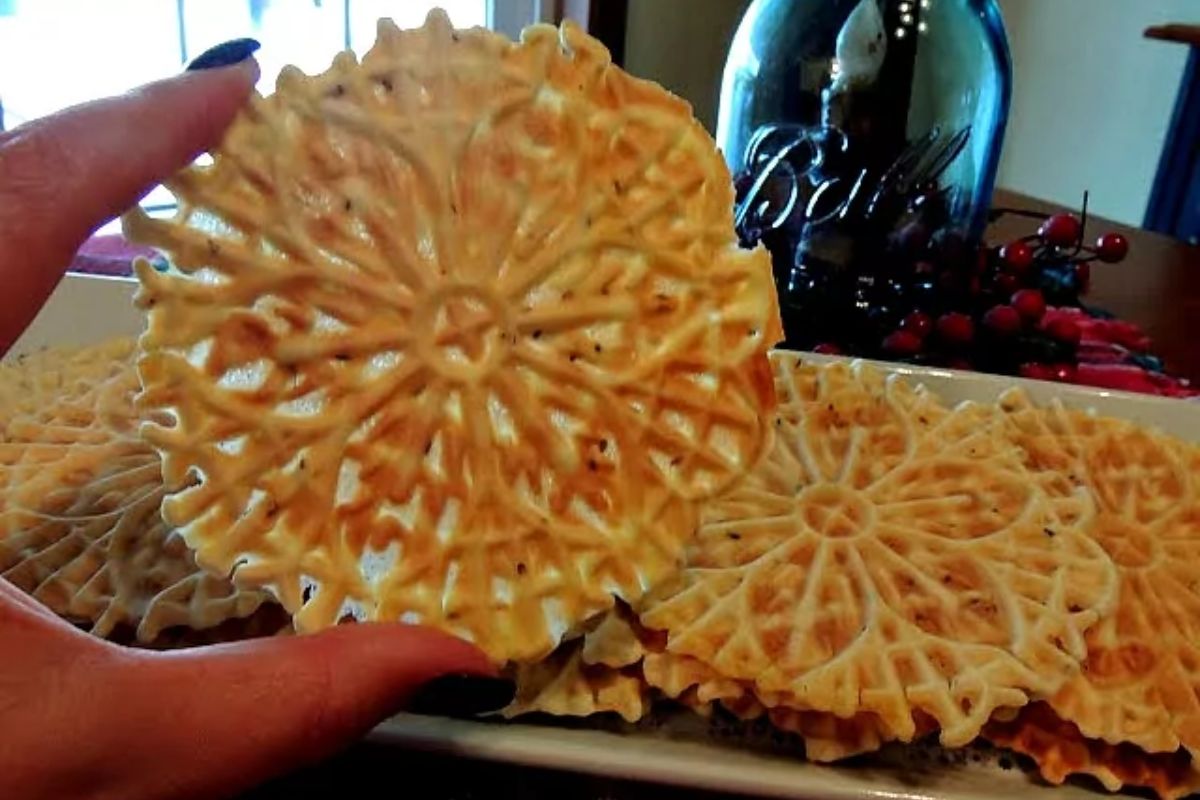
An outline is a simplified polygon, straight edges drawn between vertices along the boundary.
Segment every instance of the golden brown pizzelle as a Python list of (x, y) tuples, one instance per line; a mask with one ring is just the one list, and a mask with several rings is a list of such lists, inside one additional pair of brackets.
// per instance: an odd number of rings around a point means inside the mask
[[(87, 347), (55, 347), (20, 355), (0, 362), (0, 407), (5, 414), (0, 420), (0, 441), (16, 438), (16, 434), (6, 434), (5, 429), (16, 419), (54, 421), (66, 411), (72, 398), (90, 397), (97, 385), (101, 385), (118, 375), (127, 373), (135, 343), (130, 337), (115, 337)], [(95, 407), (82, 407), (77, 410), (76, 418), (89, 419), (96, 413)], [(77, 437), (83, 435), (83, 429), (63, 434)], [(110, 417), (109, 424), (121, 424)], [(130, 432), (126, 427), (121, 432)]]
[(631, 601), (672, 572), (695, 526), (693, 503), (734, 481), (757, 460), (767, 438), (763, 422), (774, 401), (765, 351), (782, 337), (768, 254), (739, 249), (733, 228), (731, 179), (718, 150), (682, 100), (615, 67), (602, 46), (573, 25), (531, 27), (517, 44), (482, 29), (456, 30), (436, 11), (421, 29), (403, 32), (382, 21), (377, 42), (359, 63), (345, 53), (321, 76), (285, 69), (271, 97), (254, 97), (206, 166), (190, 167), (166, 183), (180, 203), (175, 218), (156, 221), (134, 210), (124, 220), (128, 235), (166, 251), (173, 266), (166, 274), (140, 264), (140, 300), (150, 319), (140, 368), (148, 406), (175, 414), (173, 424), (148, 426), (144, 436), (161, 452), (172, 493), (162, 508), (208, 568), (275, 593), (305, 631), (345, 618), (418, 620), (473, 639), (498, 660), (535, 661), (618, 597)]
[[(995, 704), (983, 734), (994, 742), (1034, 757), (1046, 778), (1059, 783), (1071, 774), (1095, 775), (1110, 789), (1143, 785), (1170, 799), (1198, 789), (1190, 755), (1180, 748), (1151, 752), (1131, 743), (1128, 732), (1138, 720), (1148, 720), (1156, 736), (1171, 735), (1163, 702), (1173, 697), (1186, 707), (1192, 691), (1172, 692), (1179, 661), (1186, 662), (1194, 636), (1185, 623), (1196, 618), (1183, 596), (1159, 596), (1153, 609), (1143, 595), (1117, 594), (1132, 579), (1141, 593), (1149, 579), (1163, 592), (1195, 572), (1188, 536), (1193, 513), (1186, 499), (1190, 479), (1200, 474), (1200, 449), (1127, 423), (1060, 407), (1034, 408), (1018, 393), (1009, 394), (998, 407), (969, 404), (948, 411), (923, 391), (888, 382), (869, 369), (838, 365), (816, 368), (777, 353), (776, 366), (786, 361), (798, 368), (780, 387), (780, 419), (805, 431), (792, 452), (813, 474), (837, 474), (843, 483), (877, 484), (901, 467), (885, 459), (985, 461), (1027, 487), (1019, 521), (984, 536), (1017, 535), (1024, 570), (1009, 571), (1006, 590), (1027, 592), (1040, 585), (1043, 615), (1094, 619), (1094, 626), (1040, 628), (1054, 646), (1084, 660), (1081, 673), (1065, 663), (1058, 693), (1024, 685), (1008, 704)], [(873, 708), (846, 716), (815, 710), (807, 697), (763, 689), (763, 681), (715, 667), (709, 660), (669, 649), (666, 635), (614, 614), (593, 631), (592, 649), (623, 668), (640, 657), (641, 677), (658, 692), (706, 714), (717, 704), (748, 720), (766, 714), (775, 726), (802, 734), (811, 760), (837, 760), (872, 750), (898, 737), (895, 725)], [(777, 487), (779, 496), (797, 469), (775, 451), (744, 483), (709, 503), (740, 522), (720, 540), (692, 550), (689, 566), (704, 570), (705, 587), (721, 600), (719, 579), (747, 579), (736, 559), (761, 560), (771, 551), (754, 547), (746, 521), (767, 505), (765, 488)], [(807, 486), (792, 489), (794, 508), (778, 507), (797, 524), (851, 539), (871, 530), (857, 518), (813, 512)], [(1081, 732), (1074, 722), (1061, 719), (1052, 707), (1090, 697), (1084, 708), (1091, 717), (1124, 722), (1125, 727), (1110, 728), (1113, 744)], [(944, 730), (944, 724), (918, 694), (912, 704), (913, 738)], [(734, 638), (754, 631), (751, 605), (729, 624)], [(898, 435), (876, 402), (900, 409), (909, 431)], [(970, 600), (970, 588), (958, 585), (971, 566), (967, 561), (945, 586)], [(1095, 605), (1089, 614), (1083, 597), (1066, 594), (1088, 579)], [(1104, 639), (1122, 631), (1141, 634), (1112, 652)], [(778, 579), (762, 591), (765, 598), (777, 598), (789, 585)], [(659, 588), (668, 599), (681, 595), (686, 581)], [(875, 442), (874, 459), (853, 458), (865, 442)], [(950, 532), (955, 519), (944, 507), (936, 522)], [(642, 611), (642, 620), (655, 620), (656, 594)], [(1145, 695), (1160, 703), (1158, 708), (1128, 701)], [(1051, 583), (1031, 571), (1058, 570)], [(1026, 618), (1027, 629), (1039, 630), (1037, 618)], [(976, 508), (986, 519), (997, 512)], [(706, 531), (714, 521), (706, 510)]]
[(502, 713), (506, 717), (515, 718), (538, 713), (567, 717), (587, 717), (597, 714), (616, 713), (629, 722), (637, 722), (648, 712), (650, 705), (649, 689), (636, 666), (619, 668), (586, 663), (583, 656), (584, 638), (578, 638), (564, 643), (548, 657), (538, 662), (516, 665), (513, 676), (517, 686), (516, 700)]
[(941, 414), (926, 398), (862, 364), (816, 367), (791, 354), (772, 354), (780, 402), (774, 444), (767, 458), (743, 482), (704, 507), (702, 530), (689, 547), (684, 578), (653, 595), (640, 610), (642, 625), (669, 634), (668, 653), (693, 657), (724, 678), (753, 685), (757, 696), (783, 695), (799, 710), (825, 712), (844, 719), (872, 714), (890, 740), (913, 741), (932, 718), (947, 747), (970, 743), (995, 710), (1022, 706), (1032, 697), (1055, 692), (1073, 675), (1085, 653), (1083, 634), (1114, 601), (1115, 571), (1100, 547), (1067, 524), (1063, 510), (1028, 480), (1016, 451), (1000, 434), (995, 413), (969, 405)]
[(642, 717), (659, 694), (708, 714), (716, 707), (802, 735), (811, 760), (834, 761), (935, 732), (951, 747), (979, 735), (1034, 758), (1048, 781), (1092, 774), (1110, 789), (1142, 785), (1171, 800), (1200, 788), (1191, 754), (1200, 742), (1200, 599), (1193, 576), (1200, 551), (1200, 449), (1135, 425), (1008, 395), (996, 406), (943, 407), (932, 395), (857, 364), (815, 367), (792, 355), (765, 353), (781, 337), (768, 257), (735, 247), (729, 173), (683, 102), (614, 68), (602, 47), (573, 26), (530, 28), (518, 45), (483, 30), (456, 31), (437, 13), (417, 32), (381, 25), (379, 42), (360, 64), (345, 54), (319, 77), (285, 70), (274, 96), (254, 99), (208, 166), (190, 168), (170, 181), (181, 211), (169, 221), (128, 214), (126, 231), (172, 256), (168, 274), (138, 266), (151, 327), (144, 340), (145, 412), (134, 412), (130, 340), (0, 366), (0, 573), (95, 633), (165, 648), (289, 631), (283, 612), (308, 631), (350, 617), (428, 622), (476, 640), (499, 661), (515, 661), (519, 698), (505, 713)]
[(1058, 786), (1072, 776), (1087, 775), (1096, 779), (1111, 793), (1126, 787), (1142, 787), (1150, 789), (1163, 800), (1176, 800), (1200, 791), (1200, 774), (1190, 754), (1184, 748), (1171, 752), (1149, 753), (1127, 742), (1113, 744), (1084, 736), (1077, 726), (1060, 718), (1046, 702), (1034, 702), (1009, 719), (995, 719), (985, 728), (984, 737), (994, 744), (1033, 758), (1043, 778)]
[(632, 613), (621, 603), (616, 608), (604, 614), (586, 633), (563, 643), (548, 657), (535, 663), (518, 665), (511, 669), (517, 688), (515, 701), (501, 713), (506, 717), (515, 718), (537, 713), (566, 717), (586, 717), (595, 714), (616, 713), (629, 722), (636, 722), (649, 712), (651, 704), (650, 688), (641, 676), (640, 663), (646, 651)]
[[(1074, 728), (1085, 742), (1069, 742), (1038, 762), (1049, 779), (1057, 781), (1073, 770), (1096, 775), (1111, 788), (1118, 782), (1151, 787), (1165, 795), (1178, 791), (1177, 752), (1181, 747), (1194, 754), (1200, 744), (1200, 594), (1197, 590), (1200, 559), (1200, 448), (1132, 423), (1068, 408), (1057, 402), (1037, 408), (1021, 390), (1012, 390), (999, 400), (1011, 439), (1020, 446), (1028, 468), (1049, 493), (1079, 501), (1078, 527), (1102, 547), (1118, 567), (1119, 587), (1116, 607), (1086, 634), (1087, 654), (1081, 673), (1047, 699), (1047, 709), (1063, 721), (1051, 730)], [(1135, 746), (1146, 753), (1146, 774), (1129, 767), (1128, 747)], [(1046, 731), (1035, 728), (1034, 741), (1045, 751)], [(1162, 778), (1162, 764), (1172, 764), (1169, 779)], [(1114, 757), (1124, 765), (1121, 769), (1109, 763)]]
[[(832, 763), (875, 751), (893, 738), (874, 714), (866, 713), (845, 718), (826, 712), (811, 710), (789, 695), (777, 694), (759, 697), (752, 683), (731, 680), (720, 675), (697, 659), (664, 651), (648, 653), (642, 663), (643, 675), (647, 683), (669, 698), (707, 717), (718, 707), (744, 722), (765, 717), (775, 728), (798, 735), (804, 742), (806, 759), (819, 763)], [(932, 729), (925, 725), (920, 732), (926, 733)]]
[(596, 625), (583, 636), (581, 651), (582, 660), (585, 664), (620, 669), (637, 665), (650, 651), (652, 643), (647, 641), (647, 633), (637, 623), (635, 614), (626, 604), (620, 604), (611, 611), (606, 613)]
[[(786, 706), (776, 706), (767, 710), (769, 721), (779, 729), (798, 735), (804, 740), (806, 757), (811, 761), (819, 763), (831, 763), (875, 752), (891, 739), (891, 733), (876, 715), (868, 712), (848, 718), (839, 717), (830, 713), (796, 709)], [(927, 727), (918, 727), (920, 736), (936, 728), (931, 725)]]
[(650, 712), (655, 695), (680, 703), (707, 717), (718, 706), (744, 721), (766, 717), (778, 728), (799, 735), (804, 741), (808, 759), (820, 762), (838, 761), (877, 749), (884, 741), (878, 721), (869, 715), (843, 720), (829, 714), (792, 708), (785, 697), (771, 697), (769, 708), (755, 696), (751, 685), (725, 679), (696, 659), (665, 652), (665, 638), (640, 626), (631, 610), (618, 607), (583, 636), (566, 643), (544, 661), (517, 667), (513, 673), (518, 686), (517, 699), (503, 714), (511, 719), (537, 713), (566, 717), (585, 717), (593, 714), (616, 713), (634, 723)]
[(178, 629), (201, 631), (254, 614), (267, 598), (263, 593), (236, 589), (227, 580), (201, 572), (181, 538), (164, 523), (158, 510), (165, 494), (158, 455), (136, 436), (140, 418), (133, 400), (139, 386), (133, 364), (134, 341), (125, 337), (82, 348), (54, 349), (0, 366), (0, 575), (46, 604), (51, 610), (103, 637), (126, 637), (147, 645)]

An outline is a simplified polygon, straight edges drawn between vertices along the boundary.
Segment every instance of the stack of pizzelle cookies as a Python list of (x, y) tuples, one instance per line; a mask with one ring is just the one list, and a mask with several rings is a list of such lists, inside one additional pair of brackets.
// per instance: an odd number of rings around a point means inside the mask
[(985, 734), (994, 741), (1034, 757), (1046, 779), (1059, 784), (1070, 774), (1089, 774), (1114, 791), (1125, 785), (1146, 787), (1169, 799), (1200, 790), (1200, 774), (1193, 759), (1200, 750), (1200, 448), (1123, 420), (1101, 417), (1054, 403), (1039, 409), (1019, 390), (1011, 390), (999, 402), (1008, 435), (1019, 447), (1031, 473), (1051, 496), (1085, 495), (1089, 501), (1076, 526), (1103, 547), (1116, 566), (1119, 580), (1115, 607), (1087, 632), (1087, 656), (1080, 671), (1057, 692), (1012, 718), (994, 723)]
[[(932, 735), (951, 748), (981, 738), (1031, 757), (1044, 778), (1058, 784), (1073, 775), (1093, 776), (1108, 790), (1141, 786), (1169, 799), (1200, 790), (1200, 773), (1193, 762), (1200, 635), (1200, 448), (1132, 423), (1052, 404), (1037, 408), (1020, 389), (1007, 392), (993, 405), (965, 404), (953, 409), (861, 363), (806, 364), (797, 354), (773, 353), (780, 407), (771, 453), (744, 481), (705, 506), (683, 576), (573, 645), (580, 663), (570, 688), (542, 679), (546, 694), (528, 693), (514, 713), (557, 713), (554, 690), (584, 695), (578, 682), (610, 680), (604, 666), (620, 666), (627, 680), (639, 658), (645, 691), (709, 713), (715, 705), (741, 718), (765, 718), (804, 739), (810, 760), (833, 761)], [(628, 719), (634, 705), (595, 694), (593, 712), (618, 711)], [(589, 653), (623, 653), (615, 663)]]
[(207, 164), (189, 167), (166, 183), (179, 202), (174, 217), (125, 216), (126, 234), (167, 254), (168, 270), (137, 266), (148, 329), (140, 339), (41, 354), (0, 369), (0, 571), (93, 633), (158, 646), (325, 627), (349, 620), (399, 620), (436, 626), (473, 640), (517, 677), (519, 696), (505, 716), (615, 714), (635, 722), (663, 701), (772, 724), (803, 737), (810, 760), (834, 761), (931, 736), (954, 748), (985, 738), (1031, 756), (1049, 781), (1090, 773), (1110, 788), (1143, 785), (1171, 798), (1198, 788), (1190, 754), (1200, 735), (1197, 569), (1200, 450), (1130, 424), (1007, 395), (995, 403), (948, 407), (928, 391), (859, 363), (816, 364), (772, 348), (782, 338), (768, 254), (739, 248), (732, 223), (733, 188), (721, 154), (681, 100), (616, 68), (602, 46), (572, 25), (531, 27), (516, 44), (486, 30), (455, 30), (438, 11), (417, 31), (381, 22), (377, 44), (360, 61), (344, 53), (320, 76), (285, 69), (272, 96), (253, 98)]
[(286, 619), (268, 609), (266, 593), (240, 589), (221, 577), (200, 570), (183, 540), (164, 523), (158, 510), (165, 493), (158, 454), (136, 435), (143, 418), (133, 403), (139, 386), (133, 362), (136, 342), (126, 337), (79, 349), (49, 350), (0, 367), (0, 574), (60, 615), (101, 636), (159, 648), (284, 628)]

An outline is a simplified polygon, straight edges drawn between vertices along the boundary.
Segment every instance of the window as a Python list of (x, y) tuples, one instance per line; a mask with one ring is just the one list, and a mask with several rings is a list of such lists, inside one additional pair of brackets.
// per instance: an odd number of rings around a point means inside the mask
[(118, 93), (142, 82), (177, 73), (183, 64), (213, 44), (243, 36), (254, 36), (264, 44), (257, 56), (264, 70), (260, 91), (270, 91), (281, 66), (291, 63), (310, 73), (326, 69), (334, 53), (349, 47), (361, 55), (374, 42), (376, 19), (388, 16), (402, 27), (418, 27), (431, 7), (442, 6), (459, 28), (485, 24), (514, 36), (524, 25), (544, 16), (542, 9), (554, 5), (544, 0), (307, 0), (0, 0), (0, 130), (88, 99)]
[[(263, 69), (258, 91), (269, 94), (281, 67), (292, 63), (309, 74), (325, 70), (336, 53), (349, 47), (361, 56), (374, 42), (377, 19), (390, 16), (401, 27), (418, 27), (431, 7), (443, 7), (457, 27), (488, 26), (515, 36), (523, 26), (543, 17), (553, 3), (544, 0), (225, 0), (0, 0), (0, 131), (73, 104), (118, 93), (145, 82), (178, 73), (182, 65), (212, 45), (233, 38), (252, 36), (264, 45), (256, 55)], [(170, 194), (160, 189), (152, 193), (144, 203), (151, 208), (170, 202)]]

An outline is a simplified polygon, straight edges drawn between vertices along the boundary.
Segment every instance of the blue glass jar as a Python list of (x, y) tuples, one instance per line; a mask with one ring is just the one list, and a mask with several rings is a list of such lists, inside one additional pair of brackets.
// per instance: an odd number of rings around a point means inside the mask
[[(899, 316), (923, 305), (922, 295), (945, 297), (944, 289), (969, 291), (969, 276), (962, 274), (985, 227), (1011, 95), (1011, 66), (1005, 31), (994, 0), (753, 0), (733, 40), (723, 79), (717, 138), (738, 184), (738, 228), (746, 243), (762, 241), (772, 252), (790, 346), (811, 347), (824, 337), (844, 341), (847, 336), (878, 342), (880, 332), (894, 329)], [(851, 309), (830, 300), (849, 296)]]

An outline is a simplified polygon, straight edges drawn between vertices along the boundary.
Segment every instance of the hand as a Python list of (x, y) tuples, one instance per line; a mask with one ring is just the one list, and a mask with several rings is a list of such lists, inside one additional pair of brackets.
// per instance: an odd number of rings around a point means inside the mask
[[(400, 625), (349, 625), (311, 636), (285, 637), (165, 653), (125, 649), (83, 634), (0, 578), (0, 796), (27, 798), (205, 798), (230, 796), (276, 774), (335, 751), (404, 707), (467, 713), (495, 710), (511, 700), (512, 684), (498, 680), (488, 659), (472, 645), (430, 630)], [(252, 60), (240, 65), (197, 73), (154, 84), (132, 94), (78, 107), (0, 137), (0, 354), (14, 342), (56, 285), (76, 249), (97, 226), (130, 206), (154, 184), (215, 143), (247, 97), (258, 73)]]
[(89, 103), (33, 122), (0, 136), (0, 301), (0, 355), (5, 353), (39, 310), (64, 273), (77, 249), (97, 227), (126, 210), (158, 182), (216, 143), (250, 93), (259, 73), (254, 60), (248, 59), (229, 68), (187, 73), (180, 77), (155, 83), (123, 96)]

